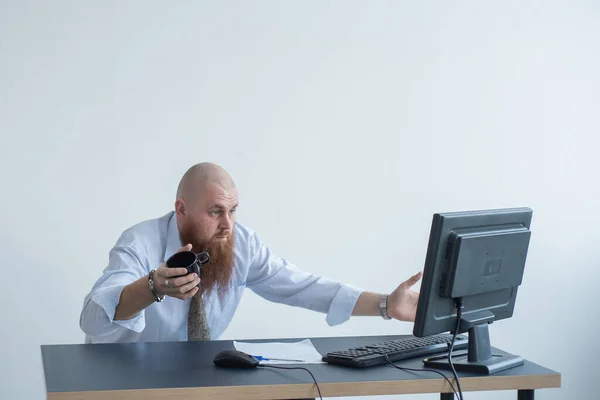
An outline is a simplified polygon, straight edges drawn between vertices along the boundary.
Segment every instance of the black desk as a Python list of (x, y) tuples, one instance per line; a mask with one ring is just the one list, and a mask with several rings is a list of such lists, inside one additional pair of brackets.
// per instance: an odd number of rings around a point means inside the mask
[[(201, 342), (47, 345), (41, 346), (47, 394), (49, 400), (152, 399), (201, 399), (215, 398), (274, 399), (319, 397), (311, 376), (305, 371), (261, 368), (248, 370), (232, 370), (216, 367), (211, 360), (219, 351), (233, 347), (232, 341), (209, 341)], [(324, 364), (302, 364), (313, 372), (324, 397), (452, 392), (449, 385), (439, 374), (425, 372), (405, 372), (388, 365), (359, 370)], [(519, 399), (532, 399), (535, 389), (560, 387), (561, 378), (560, 374), (526, 360), (525, 365), (491, 376), (477, 376), (466, 373), (459, 373), (462, 391), (517, 390)], [(364, 337), (342, 337), (310, 338), (320, 353), (397, 338), (400, 336), (368, 336)], [(413, 368), (422, 368), (421, 358), (396, 364)], [(298, 339), (271, 339), (278, 341), (292, 341)], [(442, 399), (453, 398), (448, 395), (441, 395)], [(443, 372), (451, 378), (449, 371)]]

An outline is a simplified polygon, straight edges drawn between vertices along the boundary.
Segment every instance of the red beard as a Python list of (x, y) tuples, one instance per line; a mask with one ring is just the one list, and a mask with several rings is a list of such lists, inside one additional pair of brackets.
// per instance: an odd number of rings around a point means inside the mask
[(193, 233), (188, 229), (182, 227), (180, 236), (183, 245), (190, 243), (192, 244), (192, 250), (195, 254), (205, 251), (209, 254), (210, 259), (209, 262), (201, 267), (200, 274), (201, 281), (200, 286), (200, 291), (209, 294), (214, 290), (217, 289), (219, 295), (222, 299), (230, 285), (233, 272), (233, 267), (234, 255), (233, 251), (234, 247), (234, 238), (233, 231), (226, 241), (220, 241), (216, 242), (212, 241), (208, 243), (195, 240)]

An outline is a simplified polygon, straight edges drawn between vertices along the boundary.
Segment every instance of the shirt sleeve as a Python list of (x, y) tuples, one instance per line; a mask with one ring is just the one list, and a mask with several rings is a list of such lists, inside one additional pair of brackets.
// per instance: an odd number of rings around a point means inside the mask
[(250, 240), (251, 251), (254, 255), (248, 273), (246, 286), (258, 295), (270, 301), (300, 307), (327, 314), (326, 321), (331, 326), (338, 325), (348, 320), (351, 316), (357, 300), (363, 290), (353, 286), (336, 282), (314, 274), (299, 270), (296, 266), (277, 256), (254, 234)]
[(80, 327), (87, 334), (91, 336), (113, 336), (115, 339), (124, 334), (131, 334), (131, 331), (139, 333), (145, 328), (145, 311), (143, 310), (135, 316), (127, 320), (114, 320), (115, 311), (124, 287), (149, 273), (144, 265), (139, 254), (131, 244), (117, 244), (111, 249), (109, 256), (109, 263), (102, 275), (94, 285), (89, 294), (85, 297), (80, 319)]

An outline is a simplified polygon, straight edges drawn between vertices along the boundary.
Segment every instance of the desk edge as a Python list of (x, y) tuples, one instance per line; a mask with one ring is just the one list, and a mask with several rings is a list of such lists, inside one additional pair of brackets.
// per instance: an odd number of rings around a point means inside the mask
[[(168, 398), (179, 400), (197, 398), (201, 396), (205, 398), (237, 398), (242, 397), (249, 400), (269, 398), (274, 399), (319, 397), (314, 383), (302, 384), (254, 385), (215, 386), (184, 388), (135, 389), (121, 390), (58, 392), (47, 392), (47, 400), (97, 400), (114, 399), (147, 400)], [(425, 379), (389, 381), (367, 381), (319, 383), (319, 387), (323, 396), (330, 397), (401, 394), (444, 393), (453, 391), (444, 378), (438, 379)], [(510, 376), (466, 377), (460, 379), (462, 392), (476, 391), (561, 388), (561, 375), (557, 373), (544, 375), (526, 376)]]

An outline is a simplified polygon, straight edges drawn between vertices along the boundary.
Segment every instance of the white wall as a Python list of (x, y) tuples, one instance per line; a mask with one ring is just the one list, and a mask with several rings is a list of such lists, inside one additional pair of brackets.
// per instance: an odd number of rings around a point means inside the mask
[[(593, 2), (425, 2), (319, 1), (197, 2), (121, 1), (85, 2), (3, 1), (0, 11), (1, 257), (0, 399), (43, 399), (45, 390), (39, 345), (83, 342), (78, 320), (82, 300), (106, 264), (108, 251), (124, 228), (171, 211), (177, 181), (188, 166), (199, 161), (215, 161), (231, 171), (240, 189), (239, 220), (253, 227), (275, 251), (306, 269), (376, 291), (387, 291), (422, 267), (433, 212), (526, 205), (534, 209), (533, 235), (526, 272), (514, 317), (491, 326), (493, 344), (563, 373), (563, 389), (539, 391), (537, 399), (596, 398), (597, 351), (599, 266), (598, 245), (600, 65), (600, 8)], [(276, 337), (411, 333), (412, 325), (360, 317), (335, 328), (328, 327), (322, 315), (268, 303), (248, 292), (225, 338)], [(468, 394), (469, 399), (513, 399), (514, 392)]]

